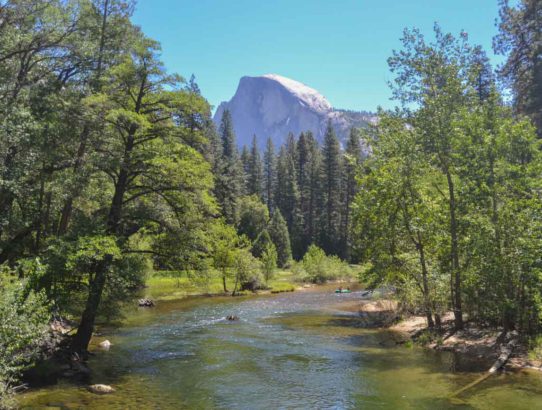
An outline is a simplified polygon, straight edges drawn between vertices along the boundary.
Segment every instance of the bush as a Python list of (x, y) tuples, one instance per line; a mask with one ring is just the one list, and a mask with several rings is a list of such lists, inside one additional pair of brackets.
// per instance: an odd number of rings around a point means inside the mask
[(542, 336), (537, 336), (532, 338), (529, 342), (529, 358), (533, 360), (542, 360)]
[(31, 365), (38, 357), (48, 333), (48, 324), (50, 317), (49, 305), (43, 292), (37, 293), (29, 289), (26, 282), (17, 280), (5, 270), (0, 275), (0, 404), (0, 408), (12, 407), (11, 388), (17, 381), (22, 371)]
[(277, 257), (278, 259), (277, 252), (275, 246), (271, 243), (269, 243), (264, 250), (260, 258), (262, 265), (262, 270), (267, 283), (273, 276), (277, 267)]
[(346, 262), (335, 256), (327, 256), (323, 250), (315, 245), (311, 245), (307, 251), (300, 265), (305, 274), (301, 273), (299, 264), (293, 269), (296, 274), (313, 283), (323, 283), (330, 280), (347, 279), (351, 279), (354, 277), (354, 273), (350, 267)]
[(263, 278), (261, 273), (259, 264), (257, 259), (253, 257), (249, 250), (245, 248), (241, 248), (236, 251), (234, 267), (236, 275), (236, 282), (241, 290), (249, 290), (253, 291), (262, 288)]

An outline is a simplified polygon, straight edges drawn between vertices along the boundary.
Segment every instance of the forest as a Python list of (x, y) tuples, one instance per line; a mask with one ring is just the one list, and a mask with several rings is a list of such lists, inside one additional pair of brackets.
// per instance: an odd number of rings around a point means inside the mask
[(230, 113), (225, 110), (219, 128), (212, 123), (212, 107), (201, 92), (195, 78), (168, 72), (160, 58), (160, 43), (146, 36), (131, 20), (134, 4), (124, 0), (0, 0), (0, 396), (8, 398), (24, 371), (43, 356), (51, 321), (67, 317), (78, 324), (67, 350), (85, 357), (96, 325), (117, 317), (155, 272), (173, 272), (195, 282), (217, 277), (226, 294), (262, 289), (278, 269), (297, 270), (304, 281), (322, 283), (339, 275), (353, 276), (370, 289), (391, 285), (405, 311), (423, 313), (430, 329), (440, 329), (442, 316), (452, 310), (456, 330), (468, 323), (517, 331), (528, 344), (542, 332), (542, 160), (539, 141), (542, 136), (542, 3), (538, 0), (521, 0), (516, 7), (502, 1), (494, 50), (506, 59), (500, 67), (492, 67), (484, 49), (470, 43), (467, 33), (448, 34), (436, 23), (432, 34), (405, 28), (401, 49), (394, 51), (388, 61), (396, 110), (379, 110), (375, 124), (351, 131), (348, 140), (341, 145), (330, 122), (320, 143), (310, 131), (288, 136), (285, 145), (276, 148), (270, 138), (261, 153), (255, 139), (252, 147), (238, 147)]

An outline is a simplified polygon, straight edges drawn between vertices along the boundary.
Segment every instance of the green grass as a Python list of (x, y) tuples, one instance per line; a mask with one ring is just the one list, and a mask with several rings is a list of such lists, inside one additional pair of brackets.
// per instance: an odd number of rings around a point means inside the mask
[(294, 276), (292, 271), (281, 270), (276, 272), (272, 279), (270, 279), (267, 285), (272, 293), (289, 292), (294, 291), (296, 287), (294, 280)]
[[(192, 280), (185, 275), (179, 275), (175, 272), (168, 272), (162, 271), (153, 273), (146, 281), (145, 297), (157, 300), (170, 300), (179, 299), (188, 296), (210, 294), (223, 294), (223, 289), (222, 278), (218, 275), (211, 276), (205, 283), (201, 280), (196, 281)], [(296, 287), (291, 271), (276, 271), (274, 276), (267, 285), (272, 293), (287, 292), (294, 291)], [(229, 291), (233, 290), (234, 284), (232, 280), (227, 280), (227, 287)]]

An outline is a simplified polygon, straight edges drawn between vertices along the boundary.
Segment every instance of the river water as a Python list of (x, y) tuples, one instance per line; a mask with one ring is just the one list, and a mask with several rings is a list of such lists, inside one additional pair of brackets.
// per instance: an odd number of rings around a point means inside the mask
[[(542, 372), (523, 371), (493, 376), (461, 396), (462, 403), (452, 402), (446, 396), (477, 378), (487, 369), (487, 363), (476, 363), (445, 352), (436, 352), (396, 345), (387, 331), (364, 328), (361, 320), (340, 308), (340, 303), (361, 298), (360, 292), (337, 295), (327, 288), (314, 291), (244, 298), (194, 298), (160, 303), (154, 309), (141, 309), (129, 315), (122, 327), (106, 331), (102, 338), (108, 338), (113, 345), (108, 352), (97, 351), (90, 363), (93, 373), (91, 383), (111, 384), (116, 390), (114, 394), (99, 396), (88, 392), (84, 386), (62, 381), (53, 386), (28, 392), (20, 396), (22, 408), (103, 409), (530, 409), (542, 409)], [(231, 322), (224, 319), (228, 315), (236, 315), (240, 320)]]

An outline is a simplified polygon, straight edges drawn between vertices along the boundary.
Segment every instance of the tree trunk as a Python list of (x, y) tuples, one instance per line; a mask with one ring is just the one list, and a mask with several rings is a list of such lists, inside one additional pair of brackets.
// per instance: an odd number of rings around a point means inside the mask
[(422, 283), (424, 296), (424, 300), (427, 322), (430, 329), (434, 328), (434, 322), (432, 316), (432, 311), (429, 297), (428, 274), (425, 257), (425, 252), (420, 233), (418, 233), (418, 249), (420, 262), (422, 270)]
[(223, 281), (223, 289), (226, 294), (228, 292), (226, 282), (226, 276), (224, 271), (223, 273), (222, 279)]
[(462, 306), (461, 293), (461, 278), (459, 260), (459, 255), (457, 231), (456, 209), (456, 205), (454, 187), (452, 177), (448, 169), (445, 170), (448, 184), (449, 196), (450, 229), (451, 245), (451, 268), (453, 288), (453, 300), (455, 329), (459, 330), (463, 328)]
[(84, 353), (88, 350), (88, 346), (92, 337), (95, 320), (98, 308), (100, 304), (103, 291), (105, 286), (107, 273), (112, 261), (112, 255), (107, 255), (96, 267), (94, 277), (90, 284), (89, 294), (83, 314), (75, 336), (72, 342), (72, 351), (80, 353)]

